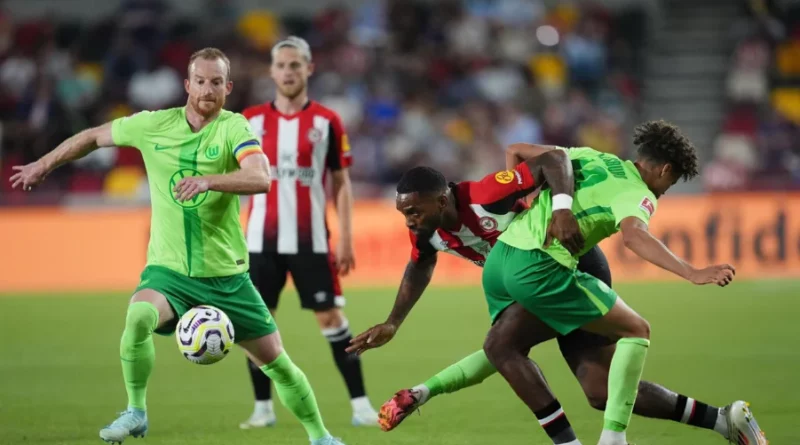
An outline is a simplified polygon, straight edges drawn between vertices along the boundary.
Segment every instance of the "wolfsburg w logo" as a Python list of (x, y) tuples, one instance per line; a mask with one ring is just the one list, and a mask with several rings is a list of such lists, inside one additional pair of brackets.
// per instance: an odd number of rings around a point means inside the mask
[(217, 159), (220, 155), (220, 148), (217, 144), (213, 146), (207, 147), (205, 151), (205, 155), (207, 159), (212, 160)]
[(197, 195), (191, 199), (186, 201), (177, 201), (174, 189), (178, 182), (185, 177), (192, 177), (203, 176), (199, 171), (191, 169), (181, 169), (173, 174), (170, 179), (169, 186), (169, 191), (174, 202), (185, 208), (196, 208), (204, 202), (208, 196), (208, 191), (202, 193)]

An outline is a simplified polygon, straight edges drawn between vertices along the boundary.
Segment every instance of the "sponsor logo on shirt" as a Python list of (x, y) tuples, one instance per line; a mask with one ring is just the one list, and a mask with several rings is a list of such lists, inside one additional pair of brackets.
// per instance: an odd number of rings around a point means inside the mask
[(639, 208), (645, 211), (651, 218), (654, 213), (655, 209), (654, 203), (648, 198), (648, 197), (644, 197), (639, 206)]
[(351, 148), (349, 142), (348, 136), (345, 134), (346, 135), (342, 135), (341, 142), (341, 149), (343, 153), (347, 153), (350, 152)]
[(306, 186), (310, 186), (316, 176), (316, 171), (311, 167), (273, 167), (273, 171), (275, 172), (275, 177), (279, 180), (283, 180), (290, 181), (295, 180)]
[(519, 171), (515, 170), (513, 170), (514, 175), (517, 180), (517, 184), (520, 185), (524, 184), (523, 183), (523, 179), (520, 174)]
[(495, 178), (498, 183), (503, 184), (507, 184), (511, 183), (514, 179), (514, 172), (510, 170), (506, 171), (503, 171), (496, 173)]

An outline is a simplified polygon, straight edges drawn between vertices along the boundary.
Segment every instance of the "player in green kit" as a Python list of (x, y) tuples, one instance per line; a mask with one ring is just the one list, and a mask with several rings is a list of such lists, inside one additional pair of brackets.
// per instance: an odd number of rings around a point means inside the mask
[[(483, 285), (493, 325), (484, 344), (484, 350), (492, 364), (534, 413), (544, 408), (552, 401), (538, 374), (539, 370), (527, 357), (532, 347), (557, 335), (565, 335), (579, 328), (619, 340), (609, 369), (608, 394), (600, 445), (627, 445), (626, 430), (630, 420), (649, 344), (650, 325), (622, 301), (613, 290), (594, 277), (575, 270), (578, 258), (604, 239), (619, 231), (623, 234), (625, 246), (644, 259), (697, 284), (727, 285), (734, 278), (734, 269), (729, 264), (697, 269), (677, 257), (648, 232), (648, 222), (656, 210), (656, 200), (681, 178), (689, 179), (697, 175), (697, 161), (694, 148), (675, 126), (659, 121), (647, 123), (637, 128), (634, 141), (639, 148), (636, 162), (623, 161), (615, 156), (586, 148), (574, 148), (563, 152), (573, 170), (574, 181), (547, 184), (528, 211), (518, 215), (501, 236), (487, 258), (483, 274)], [(556, 241), (545, 245), (546, 232), (554, 214), (560, 212), (573, 212), (585, 241), (582, 248), (570, 252)], [(759, 445), (768, 443), (754, 420), (750, 424)]]
[(271, 182), (268, 161), (244, 116), (221, 109), (233, 86), (230, 80), (230, 62), (222, 52), (208, 47), (191, 56), (185, 85), (189, 100), (185, 107), (150, 112), (144, 111), (77, 134), (34, 163), (14, 168), (17, 172), (11, 178), (14, 187), (21, 185), (25, 191), (42, 182), (49, 172), (102, 146), (134, 146), (142, 152), (151, 190), (152, 216), (147, 265), (129, 305), (120, 347), (123, 376), (128, 395), (128, 407), (117, 419), (100, 431), (100, 437), (107, 442), (120, 443), (128, 436), (141, 437), (147, 433), (146, 394), (147, 383), (154, 366), (155, 355), (152, 333), (171, 334), (179, 317), (195, 305), (210, 304), (226, 312), (234, 326), (235, 340), (275, 383), (281, 401), (302, 422), (313, 445), (343, 445), (325, 429), (311, 386), (305, 375), (291, 360), (284, 350), (274, 321), (248, 276), (248, 253), (239, 217), (239, 195), (268, 192)]

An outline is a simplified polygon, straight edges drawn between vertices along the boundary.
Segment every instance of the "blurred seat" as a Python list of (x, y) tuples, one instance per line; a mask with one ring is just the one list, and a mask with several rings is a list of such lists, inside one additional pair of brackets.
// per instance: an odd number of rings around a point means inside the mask
[(778, 45), (775, 56), (777, 72), (785, 77), (791, 77), (800, 76), (800, 41), (792, 40)]
[(530, 71), (534, 77), (536, 83), (545, 96), (552, 97), (561, 95), (565, 90), (568, 78), (567, 73), (567, 66), (564, 60), (556, 53), (539, 53), (530, 58), (528, 65)]
[(782, 116), (796, 124), (800, 124), (800, 89), (796, 88), (778, 88), (773, 91), (771, 97), (773, 106)]
[(116, 167), (109, 172), (105, 179), (103, 187), (103, 192), (110, 197), (134, 197), (136, 194), (142, 180), (145, 176), (143, 171), (140, 167), (132, 166)]

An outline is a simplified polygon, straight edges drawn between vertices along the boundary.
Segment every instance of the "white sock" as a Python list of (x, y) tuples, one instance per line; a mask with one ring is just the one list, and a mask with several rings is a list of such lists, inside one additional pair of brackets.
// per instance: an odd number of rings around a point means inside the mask
[(599, 444), (606, 445), (627, 445), (627, 440), (625, 432), (618, 432), (604, 429), (601, 434)]
[(419, 402), (419, 407), (427, 402), (430, 396), (430, 390), (425, 384), (421, 384), (413, 387), (411, 391), (417, 395)]
[(566, 443), (560, 445), (581, 445), (580, 441), (578, 439), (574, 439), (576, 440)]
[(726, 416), (723, 414), (722, 409), (719, 409), (714, 430), (715, 431), (722, 435), (725, 439), (729, 439), (729, 430)]
[(351, 405), (354, 412), (371, 411), (375, 411), (371, 404), (369, 400), (366, 396), (361, 396), (363, 397), (359, 397), (351, 399)]
[(271, 399), (263, 401), (257, 400), (256, 399), (254, 409), (254, 413), (259, 414), (265, 414), (273, 412), (273, 402)]

